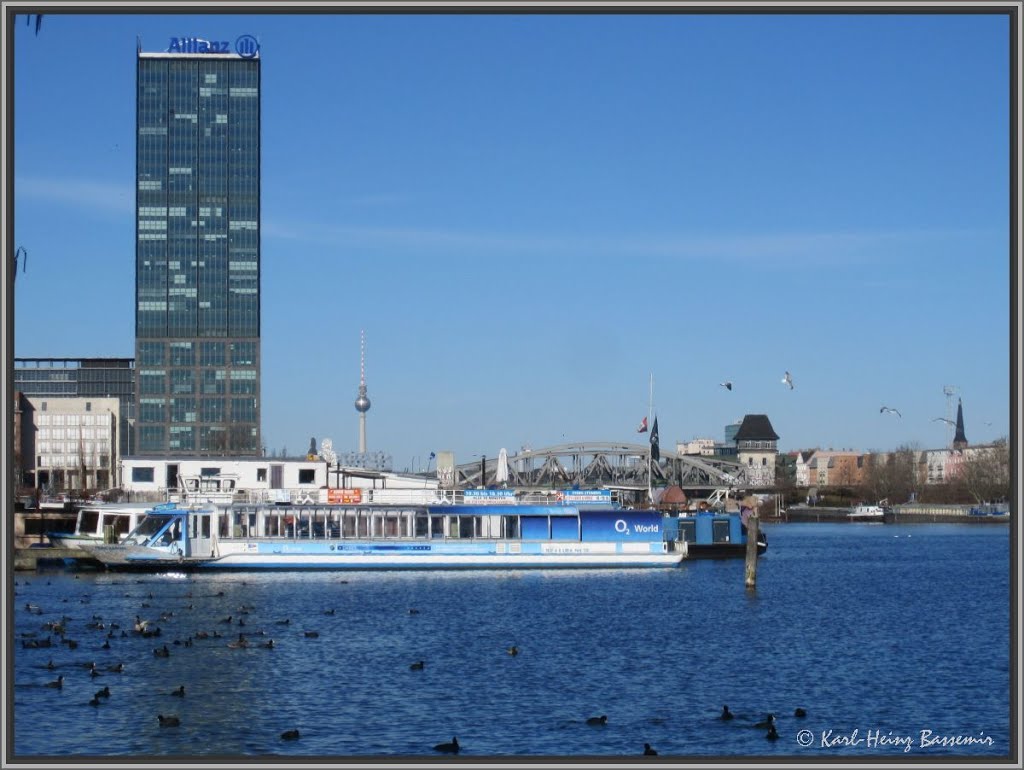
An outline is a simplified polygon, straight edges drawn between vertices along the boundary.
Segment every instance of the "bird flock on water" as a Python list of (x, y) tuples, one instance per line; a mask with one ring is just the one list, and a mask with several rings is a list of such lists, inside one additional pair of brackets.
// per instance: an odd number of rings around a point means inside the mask
[[(70, 636), (75, 626), (75, 618), (62, 612), (58, 619), (48, 621), (41, 626), (42, 631), (24, 630), (18, 636), (22, 650), (54, 649), (83, 650), (78, 658), (102, 655), (108, 659), (66, 660), (58, 664), (52, 657), (34, 667), (43, 669), (52, 677), (36, 683), (19, 683), (14, 686), (41, 687), (64, 694), (81, 691), (83, 683), (101, 677), (120, 677), (133, 667), (131, 658), (110, 663), (110, 658), (143, 655), (157, 659), (169, 659), (188, 653), (189, 649), (213, 645), (242, 652), (225, 653), (232, 655), (270, 655), (276, 647), (268, 632), (252, 619), (253, 605), (241, 605), (232, 613), (212, 622), (225, 629), (197, 628), (187, 619), (194, 606), (192, 591), (181, 597), (188, 603), (160, 613), (158, 619), (145, 619), (137, 614), (132, 621), (120, 622), (95, 615), (77, 629), (85, 634), (73, 641)], [(154, 681), (148, 700), (152, 727), (162, 730), (189, 729), (190, 711), (169, 708), (172, 703), (185, 704), (192, 700), (184, 684)], [(724, 705), (720, 714), (708, 717), (709, 721), (728, 721), (736, 725), (765, 730), (765, 739), (773, 741), (779, 737), (773, 712), (760, 722), (734, 714)], [(112, 678), (81, 703), (93, 709), (110, 708), (106, 704), (118, 701), (119, 689), (116, 679)], [(292, 627), (289, 617), (271, 621), (278, 629), (294, 638), (294, 644), (316, 644), (321, 635), (313, 629)], [(423, 751), (454, 755), (465, 751), (456, 734), (448, 741), (423, 745)], [(304, 735), (297, 726), (284, 724), (278, 728), (277, 739), (282, 742), (300, 741)], [(615, 724), (607, 713), (583, 718), (578, 723), (598, 730)], [(411, 677), (429, 676), (427, 661), (420, 659), (407, 664)], [(637, 755), (657, 756), (659, 752), (650, 742), (637, 741)], [(506, 659), (516, 659), (525, 652), (514, 642), (503, 649)], [(47, 614), (42, 607), (28, 602), (21, 606), (30, 615)], [(165, 669), (168, 664), (154, 662), (147, 666), (147, 677)], [(141, 604), (148, 609), (154, 597), (150, 592)], [(807, 716), (803, 708), (794, 711), (796, 717)], [(142, 641), (159, 637), (158, 646)], [(413, 618), (421, 612), (414, 608), (407, 611)], [(215, 599), (225, 596), (222, 591), (210, 596)], [(334, 615), (334, 609), (326, 609), (323, 615)], [(87, 595), (80, 600), (82, 604), (90, 603)]]

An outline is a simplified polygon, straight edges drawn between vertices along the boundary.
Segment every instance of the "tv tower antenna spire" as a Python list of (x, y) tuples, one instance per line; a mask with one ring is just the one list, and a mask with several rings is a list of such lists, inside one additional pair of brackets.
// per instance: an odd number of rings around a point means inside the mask
[(359, 452), (365, 454), (366, 450), (366, 413), (370, 409), (371, 403), (367, 395), (367, 389), (365, 377), (365, 333), (361, 329), (360, 340), (360, 382), (357, 398), (355, 402), (355, 407), (359, 415)]

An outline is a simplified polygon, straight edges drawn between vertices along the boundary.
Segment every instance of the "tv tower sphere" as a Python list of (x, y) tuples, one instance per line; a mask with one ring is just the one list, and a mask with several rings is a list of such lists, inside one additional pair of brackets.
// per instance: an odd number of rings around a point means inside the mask
[(364, 413), (370, 409), (371, 403), (366, 394), (366, 385), (361, 385), (359, 389), (359, 393), (354, 405), (357, 411)]

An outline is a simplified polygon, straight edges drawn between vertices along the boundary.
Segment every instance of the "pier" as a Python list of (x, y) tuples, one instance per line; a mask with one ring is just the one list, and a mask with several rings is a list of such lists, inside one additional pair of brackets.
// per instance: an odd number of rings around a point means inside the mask
[[(1009, 519), (1008, 515), (1001, 516), (971, 515), (972, 506), (956, 505), (905, 504), (894, 506), (884, 514), (884, 522), (904, 524), (909, 523), (1006, 523)], [(851, 509), (843, 507), (804, 506), (792, 506), (776, 517), (767, 520), (786, 522), (844, 522), (857, 523), (857, 520), (847, 517)]]
[(51, 547), (31, 548), (15, 547), (14, 552), (13, 567), (15, 571), (29, 571), (36, 570), (41, 562), (63, 562), (68, 559), (74, 560), (78, 566), (90, 565), (99, 565), (96, 561), (86, 556), (81, 549)]

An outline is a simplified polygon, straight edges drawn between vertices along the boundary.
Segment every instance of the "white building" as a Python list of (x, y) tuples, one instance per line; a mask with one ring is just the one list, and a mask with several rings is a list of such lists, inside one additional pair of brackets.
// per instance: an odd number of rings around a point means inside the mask
[(22, 470), (25, 476), (32, 479), (36, 488), (50, 488), (55, 491), (72, 490), (104, 490), (119, 485), (117, 458), (120, 454), (118, 424), (119, 398), (24, 396), (21, 416)]
[(811, 487), (810, 462), (816, 450), (805, 450), (796, 453), (795, 466), (795, 483), (797, 487)]
[(198, 498), (212, 501), (318, 503), (345, 502), (402, 502), (404, 492), (412, 490), (437, 490), (438, 480), (383, 471), (377, 471), (328, 464), (324, 459), (255, 457), (180, 457), (132, 456), (123, 459), (123, 488), (131, 500), (163, 500), (178, 497), (183, 490), (199, 491)]
[(677, 454), (684, 455), (714, 456), (716, 453), (716, 447), (714, 439), (706, 438), (698, 438), (685, 442), (677, 442)]

